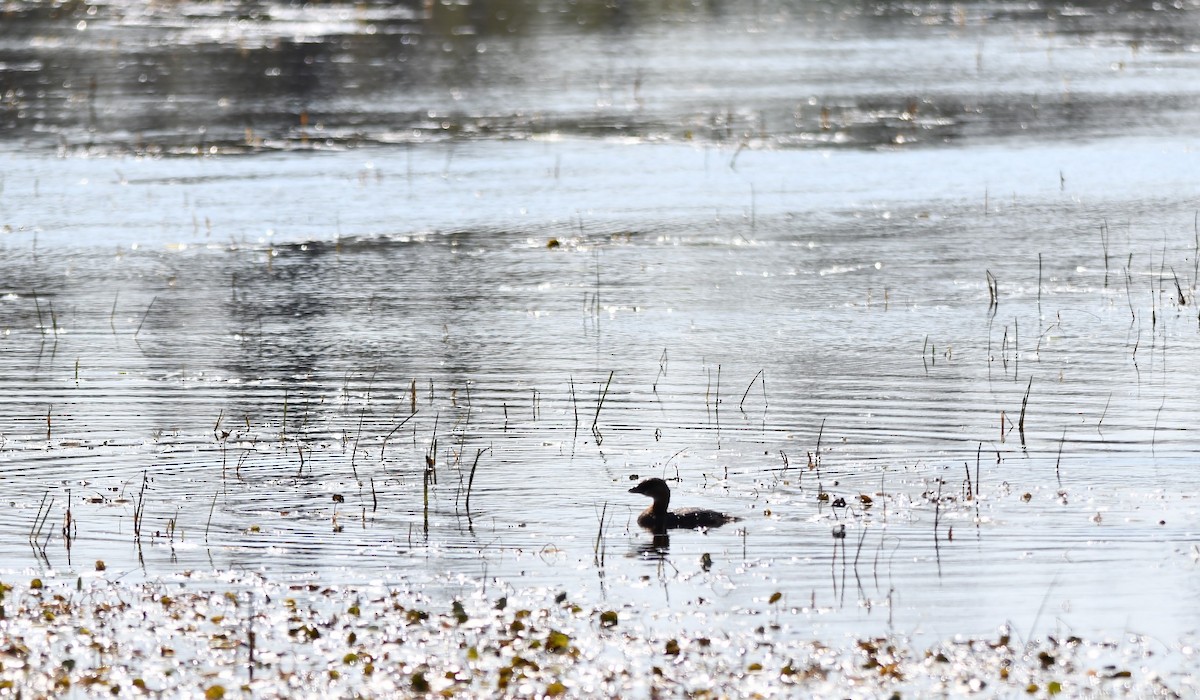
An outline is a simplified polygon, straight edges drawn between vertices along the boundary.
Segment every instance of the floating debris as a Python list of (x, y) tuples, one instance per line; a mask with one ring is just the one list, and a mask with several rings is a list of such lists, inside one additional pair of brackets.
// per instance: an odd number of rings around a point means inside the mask
[[(1134, 635), (1097, 642), (1052, 636), (1022, 644), (1004, 627), (995, 639), (954, 639), (923, 648), (900, 636), (848, 640), (840, 646), (773, 635), (776, 625), (740, 635), (726, 630), (711, 638), (689, 636), (677, 614), (630, 606), (619, 612), (581, 607), (548, 590), (502, 591), (464, 582), (467, 593), (451, 600), (390, 582), (338, 587), (245, 578), (182, 576), (170, 581), (134, 584), (105, 579), (59, 578), (0, 585), (2, 596), (0, 694), (101, 696), (139, 691), (216, 698), (235, 692), (255, 696), (293, 694), (299, 689), (337, 696), (431, 693), (446, 696), (623, 696), (710, 694), (725, 697), (764, 697), (787, 693), (865, 697), (990, 692), (1001, 694), (1188, 694), (1200, 680), (1186, 651), (1165, 655), (1180, 671), (1168, 676), (1144, 666), (1152, 640)], [(783, 595), (775, 593), (767, 605), (778, 605)]]

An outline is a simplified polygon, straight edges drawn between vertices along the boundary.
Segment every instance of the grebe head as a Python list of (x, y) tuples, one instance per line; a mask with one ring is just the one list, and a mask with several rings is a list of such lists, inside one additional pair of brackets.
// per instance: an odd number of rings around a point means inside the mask
[(628, 491), (631, 493), (636, 493), (648, 496), (657, 500), (670, 497), (670, 489), (666, 482), (660, 478), (651, 478), (643, 481)]

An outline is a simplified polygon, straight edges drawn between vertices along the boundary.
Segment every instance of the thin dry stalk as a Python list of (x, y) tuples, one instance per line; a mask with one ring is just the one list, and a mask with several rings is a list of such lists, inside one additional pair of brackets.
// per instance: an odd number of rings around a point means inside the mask
[(604, 535), (606, 522), (607, 504), (607, 500), (602, 507), (596, 541), (594, 547), (594, 561), (599, 568), (603, 568), (605, 564), (605, 556)]
[(657, 386), (659, 379), (667, 375), (667, 350), (665, 347), (659, 359), (659, 369), (652, 387), (652, 392), (657, 394)]
[(1193, 259), (1194, 263), (1193, 280), (1193, 293), (1197, 282), (1200, 282), (1200, 211), (1194, 212), (1194, 250)]
[(432, 469), (427, 467), (423, 473), (423, 529), (425, 534), (428, 535), (429, 529), (429, 491)]
[(49, 494), (48, 489), (44, 494), (37, 514), (35, 517), (29, 536), (30, 542), (36, 546), (37, 539), (40, 539), (41, 533), (47, 519), (54, 503), (54, 499)]
[(38, 318), (38, 328), (42, 336), (45, 336), (46, 331), (41, 308), (36, 289), (32, 290), (32, 296), (35, 303), (35, 307)]
[(1109, 275), (1109, 228), (1106, 219), (1101, 222), (1100, 233), (1105, 271), (1104, 284), (1105, 289), (1108, 289)]
[(134, 339), (138, 336), (153, 306), (157, 299), (157, 296), (155, 296), (148, 305), (138, 326), (133, 335)]
[(819, 430), (813, 456), (810, 460), (809, 468), (817, 470), (819, 478), (820, 472), (819, 472), (821, 456), (821, 444), (825, 422), (823, 417)]
[(1062, 486), (1060, 470), (1061, 459), (1064, 443), (1065, 445), (1065, 439), (1066, 429), (1064, 429), (1059, 448), (1056, 461), (1055, 474), (1056, 472), (1056, 479), (1060, 488)]
[(975, 494), (977, 498), (980, 493), (980, 468), (982, 444), (980, 441), (977, 448), (977, 453), (975, 477)]
[(207, 543), (213, 514), (215, 510), (215, 506), (219, 493), (220, 492), (215, 492), (210, 507), (210, 512), (206, 524), (205, 535), (204, 535), (206, 544)]
[[(381, 447), (380, 460), (382, 461), (384, 457), (384, 452), (386, 448), (388, 441), (393, 435), (416, 415), (416, 410), (394, 427), (383, 439)], [(414, 381), (414, 389), (415, 387), (415, 379)]]
[(611, 370), (604, 387), (599, 397), (591, 430), (596, 440), (597, 446), (601, 443), (603, 439), (598, 428), (598, 419), (613, 378), (616, 370)]
[(1097, 430), (1099, 430), (1107, 413), (1107, 411), (1111, 402), (1112, 392), (1110, 392), (1103, 411), (1101, 416), (1097, 424)]
[(119, 289), (114, 295), (114, 299), (112, 307), (110, 314), (110, 328), (113, 334), (116, 335), (115, 322), (115, 316), (119, 294)]
[(1171, 269), (1177, 294), (1177, 299), (1180, 307), (1186, 306), (1187, 302), (1178, 277), (1172, 266)]
[(572, 443), (574, 443), (577, 437), (579, 424), (579, 417), (578, 402), (573, 381), (573, 375), (569, 379), (569, 389), (573, 407), (574, 415), (573, 438)]
[(470, 506), (472, 489), (478, 463), (481, 456), (484, 452), (492, 449), (490, 448), (480, 448), (475, 457), (469, 475), (465, 503), (466, 512), (470, 521), (471, 518), (471, 511)]
[(760, 369), (754, 376), (744, 392), (739, 404), (739, 409), (741, 409), (747, 396), (749, 391), (757, 380), (761, 377), (763, 378), (764, 403), (764, 407), (766, 407), (765, 380), (764, 369)]
[(143, 473), (143, 481), (135, 504), (134, 517), (134, 531), (135, 541), (140, 543), (141, 531), (141, 526), (143, 521), (145, 501), (144, 496), (147, 486), (148, 476), (146, 472)]
[(62, 516), (62, 542), (66, 543), (68, 561), (70, 561), (71, 551), (71, 540), (74, 539), (74, 520), (71, 516), (71, 490), (67, 488), (67, 508), (66, 515)]
[(938, 532), (940, 521), (940, 506), (943, 481), (939, 475), (938, 480), (938, 490), (935, 499), (935, 511), (934, 534), (935, 543), (938, 539)]
[(718, 363), (716, 386), (714, 398), (714, 412), (717, 430), (719, 437), (720, 427), (719, 412), (720, 400), (719, 396), (721, 372), (721, 365)]
[(1032, 376), (1027, 385), (1027, 389), (1024, 395), (1022, 402), (1021, 410), (1018, 423), (1018, 428), (1021, 441), (1022, 447), (1026, 447), (1025, 430), (1025, 422), (1027, 406), (1032, 384)]

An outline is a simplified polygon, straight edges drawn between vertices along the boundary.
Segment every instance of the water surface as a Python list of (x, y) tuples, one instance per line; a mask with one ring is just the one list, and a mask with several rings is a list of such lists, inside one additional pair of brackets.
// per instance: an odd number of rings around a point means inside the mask
[[(721, 618), (731, 634), (763, 624), (752, 610), (780, 591), (787, 633), (806, 639), (885, 633), (987, 636), (1008, 622), (1019, 635), (1145, 633), (1182, 645), (1196, 636), (1197, 480), (1197, 247), (1193, 7), (953, 5), (630, 5), (626, 15), (505, 5), (508, 19), (389, 5), (251, 5), (241, 18), (201, 4), (11, 7), (0, 44), (5, 89), (0, 384), (0, 459), (10, 508), (0, 522), (9, 575), (108, 569), (138, 579), (190, 570), (239, 569), (339, 583), (385, 578), (442, 587), (463, 579), (568, 589), (583, 599), (745, 615)], [(671, 477), (677, 503), (728, 510), (744, 521), (709, 533), (680, 532), (658, 547), (632, 521), (644, 502), (626, 490), (644, 476)]]

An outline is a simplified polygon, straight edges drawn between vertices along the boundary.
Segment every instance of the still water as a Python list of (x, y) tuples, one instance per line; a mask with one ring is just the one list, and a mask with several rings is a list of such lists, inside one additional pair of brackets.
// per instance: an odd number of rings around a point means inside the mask
[[(471, 581), (570, 590), (576, 598), (698, 614), (747, 610), (780, 591), (785, 629), (803, 639), (891, 633), (918, 636), (988, 635), (1007, 623), (1018, 633), (1152, 634), (1168, 645), (1191, 643), (1200, 627), (1198, 459), (1200, 320), (1197, 310), (1197, 10), (1193, 5), (661, 3), (551, 5), (255, 4), (231, 8), (202, 3), (7, 4), (1, 23), (0, 255), (0, 462), (7, 508), (0, 518), (3, 575), (92, 572), (97, 560), (130, 579), (226, 569), (339, 583), (394, 579), (438, 589)], [(627, 489), (648, 475), (670, 478), (676, 503), (722, 509), (744, 520), (716, 531), (675, 533), (658, 546), (632, 522), (645, 503)], [(730, 627), (762, 625), (751, 613), (720, 618)]]

